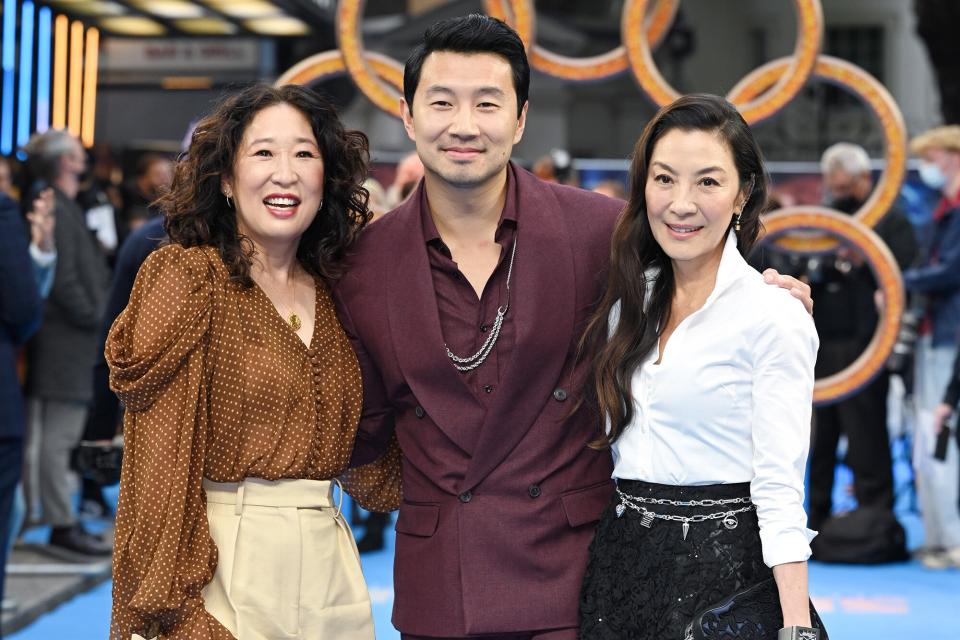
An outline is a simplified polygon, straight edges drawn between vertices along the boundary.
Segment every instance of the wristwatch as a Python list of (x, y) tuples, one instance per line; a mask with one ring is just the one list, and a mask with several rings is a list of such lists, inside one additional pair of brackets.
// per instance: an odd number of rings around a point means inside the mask
[(814, 628), (799, 626), (782, 627), (778, 633), (777, 640), (819, 640), (820, 636), (820, 631)]

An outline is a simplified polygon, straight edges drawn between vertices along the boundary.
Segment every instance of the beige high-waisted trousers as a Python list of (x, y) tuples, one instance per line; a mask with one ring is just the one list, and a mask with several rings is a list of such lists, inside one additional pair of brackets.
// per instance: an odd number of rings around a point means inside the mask
[(351, 531), (332, 500), (332, 483), (328, 481), (247, 479), (240, 483), (217, 483), (204, 479), (210, 533), (218, 549), (218, 565), (213, 579), (203, 590), (205, 608), (239, 640), (373, 640), (374, 634), (369, 593), (361, 571), (358, 551)]

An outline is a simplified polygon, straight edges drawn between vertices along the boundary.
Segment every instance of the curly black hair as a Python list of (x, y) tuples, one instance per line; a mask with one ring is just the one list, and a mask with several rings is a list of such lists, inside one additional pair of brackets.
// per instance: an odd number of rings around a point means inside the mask
[(157, 202), (165, 216), (165, 227), (170, 243), (186, 246), (216, 246), (232, 278), (246, 287), (252, 286), (250, 270), (254, 249), (253, 243), (239, 232), (235, 212), (228, 206), (221, 189), (222, 177), (231, 176), (245, 130), (258, 112), (273, 105), (288, 104), (304, 114), (311, 126), (324, 163), (323, 208), (302, 236), (297, 251), (297, 258), (305, 270), (330, 284), (340, 276), (346, 251), (369, 220), (368, 193), (362, 186), (369, 166), (369, 148), (366, 134), (344, 128), (333, 106), (311, 89), (297, 85), (274, 86), (258, 83), (227, 97), (213, 112), (197, 124), (187, 151), (177, 162), (171, 187)]

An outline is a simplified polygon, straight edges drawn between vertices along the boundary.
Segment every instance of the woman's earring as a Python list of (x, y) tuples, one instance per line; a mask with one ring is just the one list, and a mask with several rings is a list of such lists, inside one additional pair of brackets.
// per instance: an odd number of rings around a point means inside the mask
[(737, 212), (736, 217), (734, 228), (735, 232), (740, 232), (741, 230), (741, 220), (742, 212)]
[(233, 209), (234, 209), (234, 206), (230, 196), (224, 193), (228, 208)]
[(317, 212), (318, 214), (321, 210), (322, 212), (323, 204), (324, 200), (322, 198), (318, 207)]

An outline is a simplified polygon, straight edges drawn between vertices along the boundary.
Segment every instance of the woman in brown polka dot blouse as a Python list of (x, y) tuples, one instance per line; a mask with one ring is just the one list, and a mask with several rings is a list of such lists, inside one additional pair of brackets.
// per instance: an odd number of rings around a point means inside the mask
[(199, 124), (169, 192), (162, 200), (170, 243), (150, 256), (139, 272), (129, 305), (112, 327), (106, 349), (112, 386), (125, 404), (125, 456), (117, 514), (111, 640), (136, 638), (274, 640), (281, 638), (373, 639), (370, 605), (353, 539), (331, 496), (331, 480), (341, 481), (347, 492), (370, 510), (396, 509), (400, 499), (400, 456), (395, 441), (386, 455), (371, 465), (347, 471), (361, 408), (361, 383), (358, 362), (336, 317), (328, 290), (344, 253), (366, 221), (366, 192), (360, 187), (367, 169), (367, 142), (364, 134), (344, 130), (331, 106), (305, 88), (260, 85), (233, 96)]

